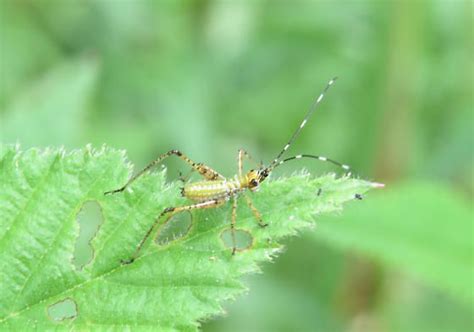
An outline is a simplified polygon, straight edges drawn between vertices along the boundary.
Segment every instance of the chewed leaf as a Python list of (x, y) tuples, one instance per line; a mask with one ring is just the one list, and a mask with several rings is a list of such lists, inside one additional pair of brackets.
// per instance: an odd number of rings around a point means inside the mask
[[(33, 150), (21, 151), (12, 147), (3, 147), (0, 152), (0, 214), (0, 329), (18, 330), (33, 329), (89, 329), (93, 328), (132, 329), (137, 326), (162, 330), (196, 330), (200, 321), (223, 312), (221, 305), (223, 300), (234, 298), (246, 289), (239, 279), (243, 274), (258, 270), (257, 263), (270, 260), (282, 247), (277, 241), (314, 224), (315, 217), (319, 214), (339, 210), (343, 203), (363, 194), (376, 185), (366, 181), (329, 175), (314, 179), (304, 174), (263, 183), (260, 191), (249, 195), (269, 226), (264, 228), (260, 227), (245, 204), (239, 203), (236, 227), (241, 235), (239, 250), (234, 257), (224, 239), (230, 220), (230, 206), (195, 212), (189, 222), (182, 225), (170, 225), (168, 229), (157, 228), (157, 232), (134, 263), (122, 266), (121, 260), (129, 258), (149, 227), (164, 208), (183, 205), (185, 201), (179, 194), (179, 184), (166, 184), (164, 172), (151, 173), (136, 181), (130, 190), (115, 195), (103, 196), (104, 192), (118, 187), (126, 181), (130, 171), (123, 152), (107, 148), (96, 150), (87, 148), (66, 153), (61, 150)], [(86, 244), (93, 254), (78, 268), (74, 257), (80, 229), (77, 217), (86, 202), (96, 202), (100, 208), (102, 221)], [(65, 313), (61, 311), (66, 304), (70, 306)]]

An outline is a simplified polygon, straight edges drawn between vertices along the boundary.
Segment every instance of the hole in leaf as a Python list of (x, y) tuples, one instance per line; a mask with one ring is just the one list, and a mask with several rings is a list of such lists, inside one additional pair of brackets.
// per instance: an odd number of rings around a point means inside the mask
[(80, 270), (92, 260), (94, 254), (91, 242), (98, 230), (103, 219), (101, 208), (99, 204), (95, 201), (89, 201), (84, 203), (80, 211), (77, 215), (76, 219), (79, 225), (79, 235), (76, 241), (73, 259), (73, 263), (76, 269)]
[(179, 213), (175, 215), (170, 219), (166, 223), (160, 227), (155, 241), (159, 245), (165, 245), (170, 242), (176, 240), (185, 236), (189, 231), (191, 227), (192, 223), (192, 214), (188, 211), (184, 211), (186, 212)]
[[(248, 249), (252, 246), (253, 238), (251, 234), (247, 231), (239, 229), (235, 229), (235, 236), (236, 248), (239, 252), (240, 251)], [(221, 233), (221, 238), (224, 244), (227, 248), (232, 249), (233, 245), (232, 232), (230, 228), (225, 230)]]
[(62, 321), (68, 319), (74, 319), (77, 315), (77, 306), (75, 301), (69, 298), (64, 300), (56, 303), (48, 307), (48, 314), (50, 318), (56, 321)]

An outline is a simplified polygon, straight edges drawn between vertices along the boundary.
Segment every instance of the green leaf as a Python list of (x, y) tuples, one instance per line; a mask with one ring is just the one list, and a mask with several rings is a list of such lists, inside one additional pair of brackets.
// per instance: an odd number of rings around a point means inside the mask
[[(149, 227), (165, 207), (184, 205), (186, 200), (179, 195), (179, 183), (165, 184), (165, 172), (153, 172), (137, 180), (128, 191), (105, 197), (104, 192), (121, 186), (128, 178), (130, 171), (123, 152), (107, 148), (95, 151), (89, 147), (67, 153), (61, 150), (46, 150), (30, 149), (23, 152), (11, 147), (3, 147), (0, 152), (0, 175), (2, 182), (0, 195), (0, 329), (20, 330), (29, 329), (89, 329), (93, 328), (122, 329), (152, 328), (163, 330), (196, 330), (200, 321), (223, 312), (221, 302), (244, 292), (245, 288), (239, 279), (243, 274), (260, 271), (257, 262), (268, 261), (282, 248), (276, 241), (313, 225), (315, 215), (340, 210), (342, 203), (353, 199), (356, 193), (362, 194), (375, 185), (366, 181), (329, 175), (314, 179), (305, 174), (263, 183), (259, 192), (252, 194), (252, 199), (270, 226), (260, 228), (243, 201), (238, 208), (237, 229), (247, 232), (252, 242), (251, 247), (232, 256), (221, 235), (229, 229), (230, 207), (227, 203), (222, 208), (198, 211), (193, 214), (190, 227), (177, 239), (157, 243), (149, 241), (139, 258), (132, 264), (122, 265), (120, 260), (129, 258)], [(77, 216), (84, 204), (92, 201), (99, 203), (104, 219), (91, 243), (95, 257), (81, 269), (74, 264), (74, 251), (79, 231)], [(174, 219), (157, 229), (161, 233)]]
[(418, 182), (395, 186), (373, 197), (366, 206), (353, 206), (345, 211), (344, 216), (335, 220), (331, 217), (324, 217), (317, 232), (314, 233), (315, 238), (347, 250), (354, 250), (368, 254), (386, 264), (398, 267), (439, 289), (446, 291), (460, 301), (469, 304), (474, 303), (474, 295), (472, 291), (472, 278), (474, 274), (473, 247), (472, 209), (465, 200), (448, 187), (443, 185)]

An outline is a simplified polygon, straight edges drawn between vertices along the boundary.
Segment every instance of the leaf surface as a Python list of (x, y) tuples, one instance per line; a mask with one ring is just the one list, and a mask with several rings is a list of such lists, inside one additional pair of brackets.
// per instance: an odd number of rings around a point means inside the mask
[[(182, 236), (159, 245), (150, 240), (138, 259), (132, 264), (122, 265), (120, 260), (129, 258), (146, 231), (164, 208), (186, 204), (186, 200), (179, 195), (179, 183), (165, 183), (165, 172), (153, 172), (142, 177), (133, 184), (131, 189), (119, 194), (104, 196), (104, 192), (121, 186), (131, 173), (123, 152), (107, 148), (95, 151), (89, 147), (67, 153), (61, 150), (45, 150), (31, 149), (23, 151), (10, 147), (2, 147), (0, 154), (0, 217), (0, 329), (22, 330), (27, 329), (91, 329), (158, 328), (162, 330), (196, 330), (202, 320), (223, 313), (222, 301), (234, 298), (246, 290), (239, 278), (244, 274), (259, 271), (258, 263), (270, 260), (281, 248), (278, 240), (314, 225), (314, 216), (340, 210), (342, 203), (354, 199), (355, 193), (362, 194), (373, 187), (373, 183), (344, 177), (339, 179), (330, 174), (313, 180), (307, 173), (263, 183), (260, 191), (249, 195), (270, 226), (260, 228), (243, 200), (239, 200), (237, 228), (251, 236), (251, 246), (233, 256), (222, 235), (229, 229), (230, 204), (217, 209), (197, 211), (193, 213), (189, 230)], [(79, 232), (77, 216), (84, 204), (93, 201), (101, 206), (103, 220), (91, 243), (95, 257), (80, 270), (73, 263), (75, 246)], [(67, 303), (72, 313), (59, 320), (50, 316), (59, 302)], [(161, 232), (167, 225), (160, 220), (157, 232)]]

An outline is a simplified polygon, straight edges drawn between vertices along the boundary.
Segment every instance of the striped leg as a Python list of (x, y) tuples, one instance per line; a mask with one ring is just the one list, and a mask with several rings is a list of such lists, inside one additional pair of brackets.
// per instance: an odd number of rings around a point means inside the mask
[(139, 172), (130, 178), (126, 184), (122, 187), (118, 189), (110, 191), (104, 193), (105, 195), (114, 193), (121, 192), (126, 189), (129, 185), (146, 172), (164, 160), (172, 155), (176, 155), (187, 163), (195, 170), (201, 175), (208, 180), (223, 179), (225, 178), (214, 170), (207, 166), (201, 163), (196, 163), (190, 159), (185, 155), (181, 152), (177, 150), (171, 150), (161, 155), (156, 159), (149, 164)]
[(158, 223), (158, 222), (163, 216), (167, 215), (165, 222), (163, 224), (167, 223), (171, 219), (173, 215), (185, 211), (189, 211), (197, 209), (215, 208), (225, 203), (225, 200), (214, 199), (207, 201), (198, 203), (190, 205), (178, 207), (170, 207), (163, 210), (155, 221), (148, 230), (144, 237), (140, 242), (131, 258), (127, 260), (122, 261), (123, 264), (128, 264), (133, 262), (137, 257), (143, 246), (151, 234)]
[(245, 199), (248, 206), (251, 210), (257, 220), (260, 227), (264, 227), (268, 226), (268, 223), (264, 223), (262, 217), (260, 213), (253, 204), (249, 197), (243, 195)]

